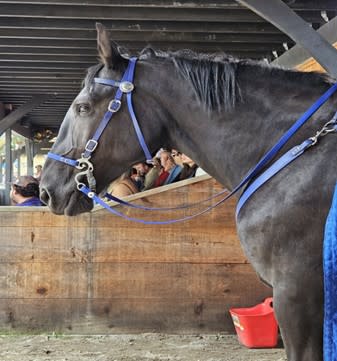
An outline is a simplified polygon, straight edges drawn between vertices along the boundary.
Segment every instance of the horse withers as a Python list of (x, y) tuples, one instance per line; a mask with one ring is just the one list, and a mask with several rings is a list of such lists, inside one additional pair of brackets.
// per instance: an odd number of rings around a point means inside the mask
[[(319, 98), (331, 85), (331, 80), (325, 75), (278, 69), (259, 62), (235, 59), (224, 55), (202, 55), (187, 51), (171, 53), (146, 49), (139, 57), (135, 71), (133, 97), (133, 107), (149, 151), (153, 153), (164, 144), (183, 152), (229, 189), (233, 188), (307, 108)], [(238, 232), (245, 254), (261, 278), (273, 288), (274, 307), (285, 347), (288, 361), (322, 361), (323, 289), (322, 251), (324, 226), (336, 181), (337, 167), (335, 160), (337, 136), (332, 134), (327, 136), (280, 172), (250, 197), (237, 217)], [(133, 164), (144, 160), (144, 153), (137, 138), (123, 93), (118, 108), (100, 136), (98, 143), (89, 142), (107, 111), (116, 104), (110, 102), (115, 96), (116, 89), (101, 82), (95, 82), (95, 78), (119, 81), (130, 63), (110, 41), (108, 32), (98, 23), (98, 47), (101, 63), (89, 69), (83, 87), (66, 114), (52, 152), (66, 158), (80, 159), (86, 147), (90, 149), (90, 162), (98, 193)], [(48, 159), (45, 164), (41, 182), (41, 197), (54, 213), (72, 216), (92, 210), (93, 202), (80, 191), (75, 181), (82, 170), (54, 159)], [(337, 96), (333, 95), (283, 148), (282, 153), (316, 133), (332, 116), (337, 108)]]

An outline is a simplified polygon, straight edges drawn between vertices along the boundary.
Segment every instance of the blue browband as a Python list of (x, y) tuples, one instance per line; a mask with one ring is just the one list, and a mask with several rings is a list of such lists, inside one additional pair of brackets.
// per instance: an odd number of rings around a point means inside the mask
[[(94, 78), (95, 83), (106, 85), (118, 88), (114, 99), (110, 101), (107, 112), (105, 114), (93, 137), (89, 139), (85, 147), (85, 151), (82, 155), (83, 158), (89, 159), (96, 148), (100, 137), (114, 114), (119, 111), (123, 94), (126, 94), (129, 113), (130, 114), (137, 137), (145, 155), (145, 157), (148, 162), (152, 162), (152, 157), (146, 143), (133, 109), (132, 98), (132, 92), (134, 88), (133, 82), (135, 69), (137, 58), (130, 58), (127, 68), (120, 82), (112, 80), (100, 78)], [(73, 160), (58, 155), (53, 153), (48, 153), (49, 157), (67, 164), (72, 165)]]
[[(297, 131), (329, 98), (337, 89), (337, 83), (330, 87), (294, 124), (246, 175), (236, 187), (229, 193), (225, 190), (203, 201), (187, 206), (182, 206), (174, 208), (153, 208), (138, 206), (119, 199), (108, 194), (104, 196), (119, 203), (122, 205), (145, 210), (156, 210), (181, 209), (195, 206), (213, 199), (221, 195), (225, 195), (213, 204), (205, 208), (204, 210), (187, 217), (162, 221), (148, 221), (136, 218), (130, 217), (112, 208), (105, 202), (96, 195), (95, 190), (96, 183), (93, 173), (94, 167), (90, 160), (92, 154), (98, 146), (100, 137), (114, 114), (120, 110), (123, 94), (126, 94), (128, 110), (140, 145), (144, 153), (147, 162), (152, 162), (152, 156), (146, 144), (145, 140), (134, 112), (132, 101), (132, 93), (134, 89), (133, 80), (137, 58), (130, 58), (127, 68), (121, 80), (121, 81), (99, 78), (94, 79), (95, 82), (103, 85), (118, 87), (114, 99), (109, 102), (108, 109), (91, 139), (89, 139), (80, 158), (76, 160), (53, 153), (49, 152), (48, 157), (74, 167), (81, 170), (75, 177), (77, 189), (114, 214), (122, 217), (125, 219), (145, 224), (168, 224), (188, 220), (205, 213), (211, 210), (224, 202), (248, 184), (242, 194), (238, 202), (236, 214), (238, 215), (241, 208), (253, 193), (267, 181), (287, 165), (301, 155), (310, 147), (316, 144), (319, 138), (331, 132), (337, 132), (337, 112), (329, 122), (327, 122), (324, 126), (316, 135), (306, 140), (301, 144), (291, 149), (281, 157), (265, 171), (259, 176), (258, 175), (261, 171), (275, 156), (285, 144)], [(86, 176), (88, 187), (81, 179)], [(247, 184), (257, 176), (258, 176), (253, 182)]]

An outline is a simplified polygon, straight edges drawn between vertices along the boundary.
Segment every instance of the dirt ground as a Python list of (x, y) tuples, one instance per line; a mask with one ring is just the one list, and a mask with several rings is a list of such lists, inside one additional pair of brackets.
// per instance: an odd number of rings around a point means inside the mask
[(0, 361), (107, 361), (286, 361), (285, 354), (283, 348), (265, 349), (248, 349), (238, 343), (236, 336), (228, 335), (178, 335), (156, 334), (142, 334), (138, 335), (113, 335), (91, 336), (70, 336), (48, 335), (26, 336), (0, 336)]

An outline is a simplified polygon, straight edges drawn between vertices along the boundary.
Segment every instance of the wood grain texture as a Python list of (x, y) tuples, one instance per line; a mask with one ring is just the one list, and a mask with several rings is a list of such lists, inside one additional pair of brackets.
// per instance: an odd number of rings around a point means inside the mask
[[(261, 283), (242, 252), (235, 229), (234, 213), (235, 201), (231, 200), (210, 213), (188, 222), (162, 226), (146, 226), (129, 222), (111, 215), (104, 210), (95, 208), (93, 212), (73, 218), (53, 215), (46, 208), (0, 207), (0, 331), (85, 333), (158, 332), (235, 332), (227, 310), (231, 307), (244, 307), (256, 304), (273, 292)], [(208, 176), (198, 178), (134, 195), (128, 198), (139, 204), (158, 206), (172, 206), (183, 203), (196, 202), (211, 196), (223, 188)], [(183, 210), (178, 212), (161, 213), (156, 211), (152, 216), (159, 220), (187, 215), (191, 211)], [(145, 218), (144, 211), (126, 210), (127, 214), (136, 217)]]
[[(326, 72), (326, 71), (313, 57), (310, 58), (301, 64), (296, 67), (296, 69), (303, 71), (309, 72), (311, 71), (322, 72)], [(337, 43), (336, 43), (332, 45), (335, 46), (333, 47), (337, 48)]]

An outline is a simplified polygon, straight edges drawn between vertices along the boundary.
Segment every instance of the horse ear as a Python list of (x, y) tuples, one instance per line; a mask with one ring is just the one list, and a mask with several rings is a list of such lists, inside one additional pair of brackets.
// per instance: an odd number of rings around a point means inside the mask
[(97, 37), (97, 48), (101, 59), (104, 65), (105, 65), (109, 68), (117, 68), (120, 63), (124, 61), (118, 50), (117, 44), (111, 43), (109, 33), (105, 27), (100, 23), (96, 23)]

